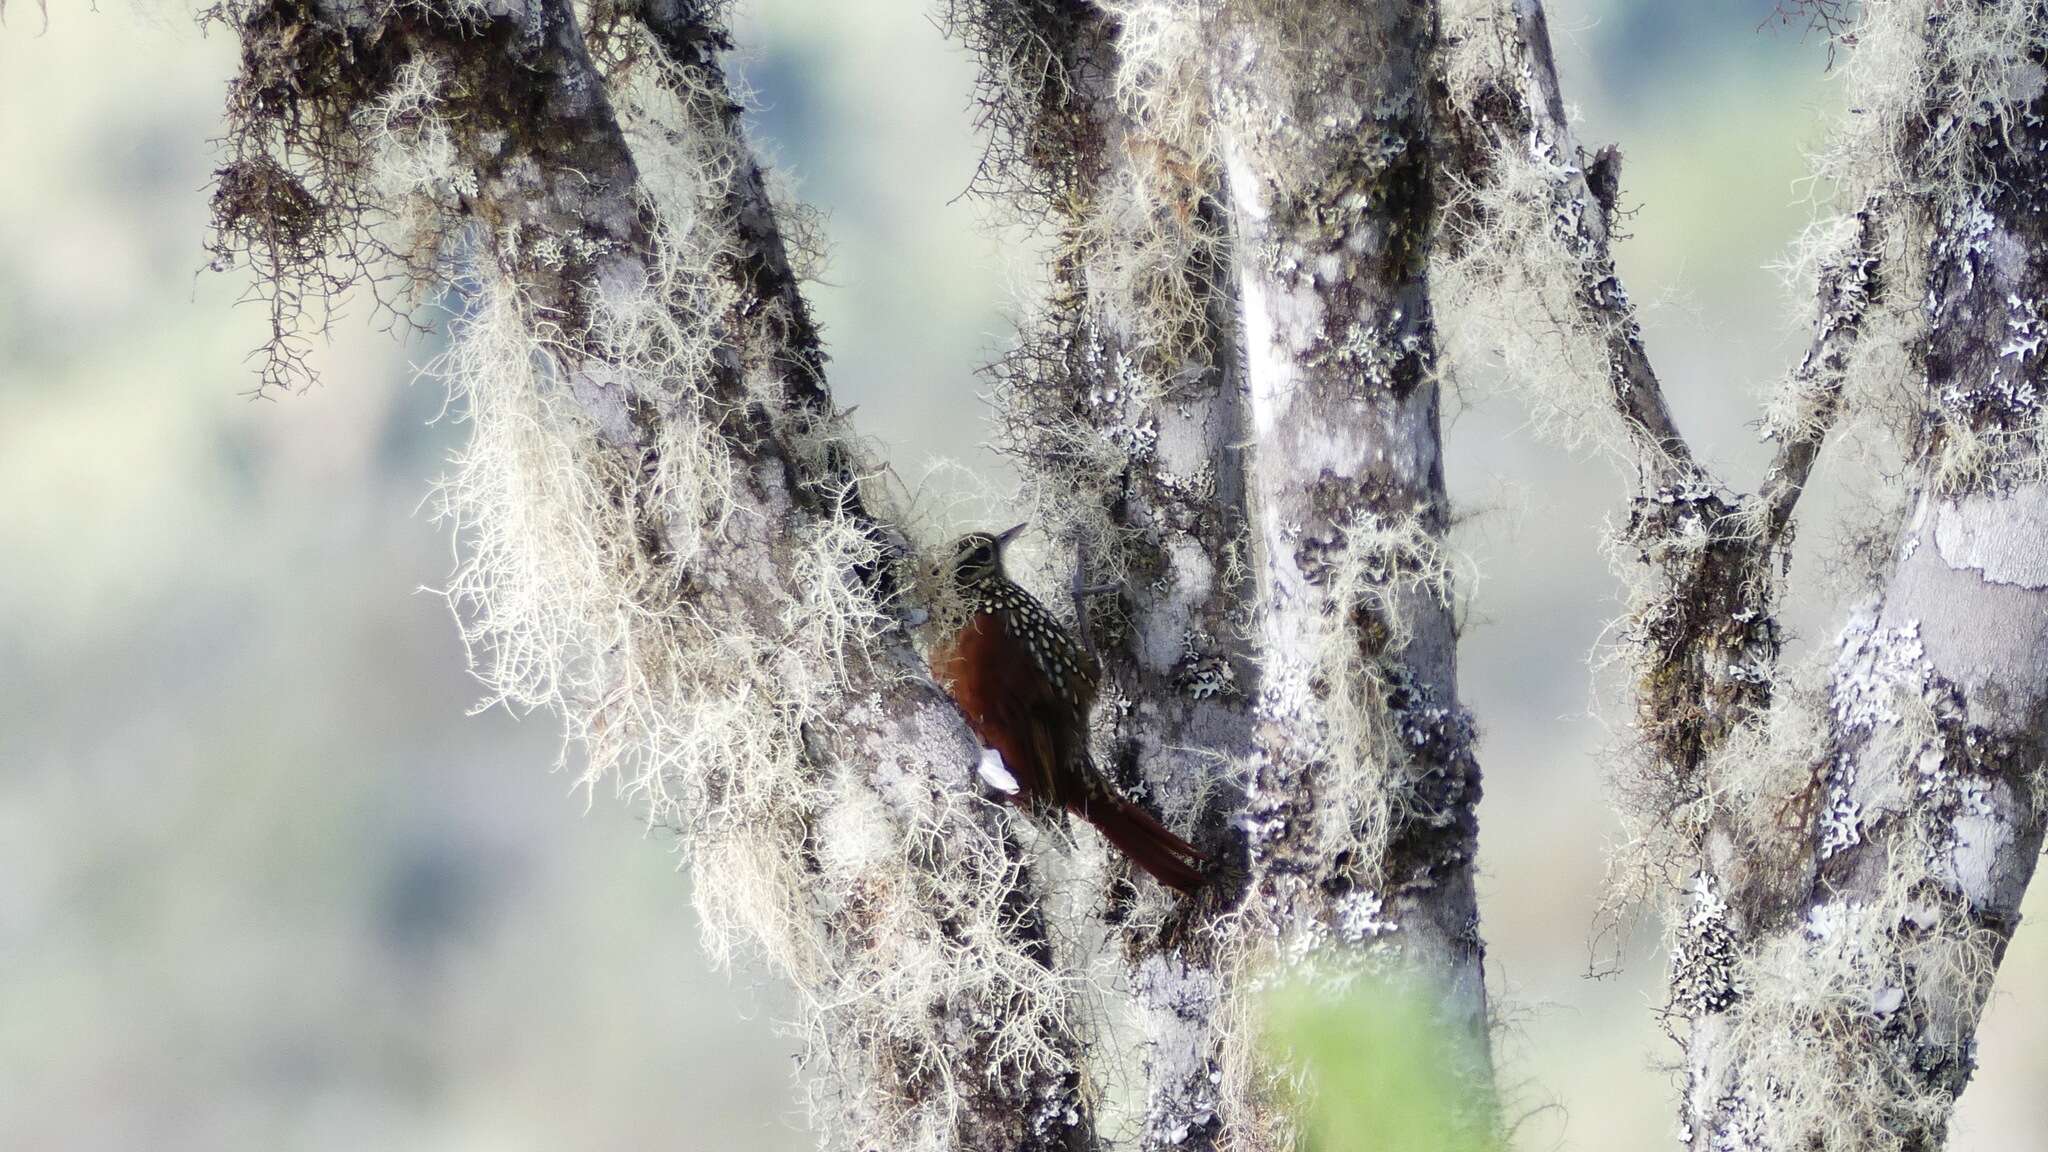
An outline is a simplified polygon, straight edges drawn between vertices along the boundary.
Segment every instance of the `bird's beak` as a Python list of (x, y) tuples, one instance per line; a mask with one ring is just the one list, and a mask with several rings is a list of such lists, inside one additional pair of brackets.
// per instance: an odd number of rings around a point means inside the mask
[(1028, 521), (1016, 525), (995, 535), (994, 540), (999, 549), (1007, 544), (1017, 536), (1023, 532), (1028, 525)]

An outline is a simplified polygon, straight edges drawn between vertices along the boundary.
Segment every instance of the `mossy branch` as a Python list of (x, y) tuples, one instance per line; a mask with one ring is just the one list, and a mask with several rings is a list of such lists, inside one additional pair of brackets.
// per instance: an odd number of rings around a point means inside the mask
[[(1665, 893), (1672, 936), (1670, 1021), (1686, 1047), (1682, 1134), (1693, 1147), (1937, 1149), (1969, 1069), (1969, 1040), (2041, 840), (2041, 798), (2020, 764), (2039, 754), (2048, 677), (2037, 632), (2042, 569), (2016, 554), (1987, 555), (1991, 533), (2039, 533), (2040, 425), (2034, 408), (2033, 301), (2041, 299), (2042, 70), (2048, 13), (2036, 0), (1956, 6), (1912, 0), (1864, 4), (1848, 48), (1852, 115), (1818, 164), (1854, 206), (1805, 243), (1817, 284), (1811, 344), (1763, 422), (1779, 448), (1757, 496), (1738, 498), (1701, 469), (1670, 425), (1605, 247), (1617, 171), (1611, 152), (1588, 158), (1570, 143), (1538, 0), (1461, 5), (1447, 79), (1455, 153), (1465, 161), (1453, 211), (1452, 309), (1486, 321), (1534, 313), (1543, 323), (1508, 328), (1503, 359), (1529, 376), (1539, 411), (1574, 416), (1598, 409), (1587, 385), (1598, 381), (1613, 419), (1602, 441), (1633, 466), (1639, 487), (1617, 557), (1651, 572), (1627, 623), (1642, 752), (1616, 774), (1635, 840), (1622, 866), (1624, 900)], [(1796, 507), (1824, 445), (1852, 405), (1878, 411), (1893, 379), (1925, 392), (1890, 438), (1909, 448), (1916, 512), (1900, 530), (1873, 608), (1852, 617), (1828, 683), (1780, 678), (1775, 613)]]
[(565, 0), (517, 4), (260, 0), (215, 11), (243, 38), (244, 64), (229, 111), (237, 164), (268, 163), (298, 195), (221, 198), (220, 234), (251, 238), (261, 269), (318, 275), (332, 245), (264, 246), (292, 218), (344, 219), (416, 257), (401, 268), (413, 278), (460, 276), (470, 300), (442, 369), (473, 432), (441, 499), (463, 546), (448, 596), (493, 701), (557, 711), (592, 783), (609, 774), (648, 802), (650, 820), (676, 827), (695, 862), (707, 942), (721, 959), (739, 948), (777, 965), (797, 986), (821, 1121), (834, 1142), (856, 1148), (1084, 1150), (1095, 1142), (1083, 1099), (1072, 983), (1056, 969), (1034, 881), (1004, 815), (972, 790), (973, 743), (958, 712), (924, 673), (901, 625), (892, 574), (905, 557), (904, 538), (869, 510), (862, 458), (830, 406), (818, 343), (714, 53), (726, 43), (714, 6), (659, 1), (601, 9), (586, 31)]
[(1225, 273), (1226, 210), (1205, 135), (1208, 116), (1198, 28), (1172, 3), (1069, 5), (980, 0), (950, 6), (949, 26), (982, 60), (983, 123), (992, 135), (978, 187), (1051, 233), (1046, 297), (1023, 322), (1017, 346), (992, 369), (1004, 451), (1020, 461), (1033, 525), (1055, 544), (1051, 579), (1096, 589), (1074, 605), (1084, 635), (1094, 636), (1107, 683), (1097, 760), (1210, 854), (1210, 881), (1192, 902), (1132, 881), (1111, 854), (1103, 917), (1124, 939), (1125, 972), (1143, 1029), (1143, 1147), (1204, 1150), (1255, 1128), (1240, 1079), (1218, 1084), (1218, 1071), (1250, 1051), (1236, 982), (1245, 940), (1231, 916), (1243, 894), (1241, 790), (1233, 768), (1248, 754), (1258, 667), (1249, 642), (1242, 380), (1232, 343), (1237, 318)]

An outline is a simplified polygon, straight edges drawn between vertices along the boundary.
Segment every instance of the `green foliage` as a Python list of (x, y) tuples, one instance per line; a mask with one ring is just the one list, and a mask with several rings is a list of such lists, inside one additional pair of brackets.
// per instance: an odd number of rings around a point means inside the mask
[(1473, 1071), (1486, 1066), (1480, 1040), (1437, 1018), (1438, 998), (1409, 982), (1362, 975), (1346, 979), (1290, 982), (1270, 993), (1266, 1007), (1266, 1044), (1270, 1058), (1292, 1070), (1293, 1111), (1303, 1152), (1497, 1152), (1503, 1146), (1482, 1119), (1487, 1113), (1484, 1082), (1475, 1082)]

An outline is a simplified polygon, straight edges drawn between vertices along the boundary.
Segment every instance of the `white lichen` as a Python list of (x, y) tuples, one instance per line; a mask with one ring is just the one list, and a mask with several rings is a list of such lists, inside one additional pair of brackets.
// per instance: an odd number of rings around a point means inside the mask
[(1670, 1005), (1690, 1019), (1722, 1011), (1734, 1004), (1744, 990), (1736, 969), (1740, 941), (1729, 919), (1729, 906), (1715, 890), (1712, 878), (1702, 872), (1695, 876), (1682, 918), (1674, 924), (1670, 963)]
[[(1615, 409), (1611, 342), (1633, 338), (1624, 328), (1632, 322), (1625, 290), (1588, 239), (1585, 215), (1598, 210), (1588, 198), (1579, 161), (1559, 156), (1560, 143), (1534, 133), (1524, 139), (1495, 141), (1487, 163), (1488, 181), (1458, 187), (1444, 214), (1454, 230), (1445, 240), (1449, 255), (1432, 266), (1432, 284), (1447, 358), (1464, 373), (1479, 365), (1496, 366), (1502, 380), (1526, 398), (1536, 431), (1573, 449), (1596, 449), (1633, 464), (1639, 447)], [(1602, 298), (1592, 307), (1584, 294), (1587, 282), (1599, 283)]]
[[(1414, 815), (1412, 774), (1426, 769), (1413, 749), (1433, 729), (1454, 720), (1445, 704), (1414, 697), (1398, 714), (1389, 701), (1406, 684), (1398, 680), (1398, 655), (1411, 639), (1413, 605), (1432, 601), (1448, 609), (1456, 582), (1454, 557), (1413, 516), (1391, 521), (1361, 513), (1347, 529), (1320, 540), (1294, 540), (1312, 584), (1297, 594), (1313, 596), (1320, 609), (1289, 614), (1306, 625), (1306, 631), (1272, 647), (1258, 702), (1259, 715), (1290, 732), (1289, 765), (1274, 764), (1247, 807), (1245, 825), (1255, 862), (1269, 843), (1317, 860), (1352, 859), (1365, 883), (1376, 884), (1389, 839), (1400, 822)], [(1374, 643), (1361, 637), (1360, 620), (1379, 633)], [(1266, 809), (1266, 796), (1285, 804), (1285, 815)]]
[(1892, 189), (1929, 204), (1962, 204), (1988, 178), (1974, 137), (1982, 129), (2007, 130), (2048, 79), (2036, 61), (2048, 46), (2048, 32), (2031, 0), (1995, 0), (1958, 11), (1938, 0), (1867, 0), (1840, 70), (1848, 112), (1816, 163), (1816, 174), (1826, 186), (1844, 190)]
[[(2023, 479), (2041, 474), (2041, 413), (2022, 374), (2035, 338), (2031, 301), (2012, 295), (2001, 353), (2012, 361), (1993, 370), (1990, 379), (1953, 381), (1929, 413), (1920, 398), (1927, 384), (1920, 368), (1921, 339), (1964, 285), (1950, 285), (1945, 296), (1929, 291), (1930, 254), (1942, 256), (1935, 236), (1946, 234), (1974, 260), (1998, 258), (1989, 250), (1996, 223), (1982, 208), (1986, 194), (1997, 185), (1987, 141), (2010, 140), (2048, 80), (2038, 61), (2048, 46), (2048, 25), (2028, 0), (2002, 0), (1957, 9), (1934, 0), (1886, 0), (1865, 5), (1842, 71), (1847, 112), (1816, 164), (1817, 185), (1847, 200), (1882, 200), (1888, 219), (1884, 337), (1848, 374), (1849, 411), (1874, 413), (1880, 435), (1894, 444), (1909, 442), (1929, 415), (1941, 430), (1932, 479), (1936, 491), (1964, 492), (1994, 478)], [(1896, 526), (1896, 499), (1889, 518), (1882, 529)], [(1988, 406), (1997, 419), (1975, 418)]]
[[(894, 694), (907, 669), (888, 608), (859, 576), (886, 561), (876, 532), (838, 512), (798, 509), (780, 458), (755, 461), (723, 431), (730, 412), (757, 398), (804, 469), (836, 433), (827, 421), (786, 417), (771, 354), (757, 363), (730, 347), (739, 288), (725, 272), (738, 241), (727, 206), (743, 146), (725, 132), (716, 77), (672, 64), (648, 41), (606, 78), (639, 167), (651, 242), (645, 254), (576, 252), (553, 236), (527, 236), (524, 251), (604, 258), (580, 294), (588, 314), (574, 325), (499, 272), (481, 273), (439, 372), (471, 437), (441, 487), (440, 510), (455, 526), (459, 562), (446, 591), (489, 704), (557, 713), (564, 726), (564, 756), (588, 787), (607, 781), (645, 807), (649, 824), (677, 832), (713, 960), (760, 959), (793, 982), (818, 1121), (830, 1140), (927, 1152), (951, 1147), (990, 1082), (1061, 1085), (1074, 1078), (1073, 987), (1019, 922), (1022, 864), (971, 783), (975, 763), (956, 716), (931, 696)], [(1062, 1088), (1042, 1102), (1063, 1122), (1078, 1102)]]

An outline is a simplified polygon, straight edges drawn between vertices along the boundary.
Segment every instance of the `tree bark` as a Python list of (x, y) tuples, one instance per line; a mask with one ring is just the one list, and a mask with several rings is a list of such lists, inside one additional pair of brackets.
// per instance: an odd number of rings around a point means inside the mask
[[(2048, 10), (2023, 5), (2036, 47), (2020, 56), (2011, 112), (1972, 125), (1965, 156), (1985, 177), (1956, 200), (1941, 195), (1957, 188), (1924, 170), (1934, 228), (1925, 289), (1924, 403), (1915, 494), (1880, 595), (1844, 627), (1828, 692), (1830, 731), (1805, 885), (1788, 904), (1737, 907), (1729, 921), (1748, 949), (1725, 1011), (1691, 1036), (1686, 1111), (1690, 1146), (1705, 1152), (1741, 1138), (1760, 1148), (1842, 1147), (1927, 1150), (1943, 1147), (1952, 1108), (1974, 1069), (1974, 1034), (2043, 845), (2043, 766), (2048, 760), (2048, 485), (2042, 481), (2040, 415), (2033, 398), (2045, 384), (2038, 302), (2048, 297), (2048, 143), (2039, 48)], [(1929, 36), (1984, 34), (1956, 12), (1957, 26)]]
[[(1533, 169), (1560, 258), (1579, 283), (1566, 327), (1606, 344), (1607, 388), (1642, 490), (1622, 545), (1656, 573), (1631, 617), (1643, 758), (1622, 770), (1625, 808), (1651, 843), (1658, 873), (1684, 882), (1672, 899), (1671, 1019), (1683, 1025), (1687, 1077), (1680, 1134), (1692, 1149), (1937, 1149), (1971, 1066), (1971, 1037), (2041, 844), (2039, 777), (2048, 700), (2038, 548), (2041, 518), (2036, 314), (2048, 249), (2040, 205), (2042, 8), (2032, 4), (1872, 7), (1860, 32), (1918, 56), (1912, 76), (1880, 78), (1849, 168), (1878, 174), (1849, 184), (1861, 205), (1840, 220), (1840, 241), (1821, 259), (1813, 339), (1766, 431), (1780, 446), (1758, 495), (1734, 499), (1696, 463), (1670, 420), (1606, 248), (1619, 156), (1586, 157), (1569, 138), (1539, 3), (1519, 0), (1468, 25), (1478, 59), (1498, 41), (1502, 57), (1466, 68), (1458, 147), (1477, 209), (1465, 224), (1476, 247), (1514, 211), (1514, 164)], [(1817, 702), (1801, 691), (1773, 692), (1780, 643), (1773, 615), (1794, 508), (1843, 405), (1859, 338), (1886, 293), (1885, 266), (1924, 267), (1926, 414), (1917, 435), (1915, 506), (1875, 600), (1845, 628), (1831, 683)]]
[(1407, 2), (1362, 6), (1340, 3), (1240, 4), (1212, 40), (1220, 150), (1235, 227), (1234, 270), (1243, 312), (1253, 460), (1248, 476), (1264, 671), (1255, 729), (1257, 751), (1246, 819), (1253, 881), (1248, 907), (1277, 934), (1282, 953), (1295, 961), (1350, 950), (1391, 953), (1442, 984), (1445, 1023), (1469, 1038), (1481, 1097), (1491, 1095), (1483, 957), (1473, 882), (1480, 780), (1470, 719), (1458, 699), (1450, 580), (1441, 545), (1450, 520), (1441, 464), (1435, 331), (1426, 278), (1434, 213), (1429, 81), (1436, 31), (1434, 6)]
[[(1486, 1099), (1484, 988), (1471, 879), (1478, 787), (1469, 724), (1456, 702), (1451, 614), (1439, 540), (1446, 525), (1424, 267), (1431, 226), (1424, 85), (1432, 24), (1426, 4), (1385, 19), (1319, 6), (1035, 3), (995, 1), (954, 6), (955, 31), (982, 56), (992, 144), (986, 186), (1056, 224), (1051, 298), (997, 374), (1008, 451), (1022, 459), (1034, 516), (1078, 563), (1077, 584), (1115, 589), (1080, 608), (1111, 684), (1099, 750), (1126, 785), (1185, 820), (1214, 861), (1210, 885), (1191, 907), (1114, 894), (1109, 915), (1125, 926), (1146, 1047), (1145, 1147), (1267, 1147), (1289, 1140), (1247, 1033), (1253, 991), (1274, 966), (1329, 967), (1371, 955), (1449, 982), (1446, 1014), (1472, 1043)], [(1274, 325), (1272, 300), (1297, 299), (1329, 322)], [(1336, 129), (1305, 138), (1291, 127), (1328, 120), (1377, 133), (1362, 150)], [(1269, 397), (1300, 393), (1299, 405), (1268, 404), (1272, 425), (1254, 425), (1261, 379)], [(1357, 82), (1319, 90), (1289, 69), (1300, 60), (1319, 80), (1357, 70)], [(1274, 669), (1286, 668), (1300, 697), (1274, 706)], [(1295, 232), (1272, 226), (1276, 213), (1304, 222)]]
[[(245, 156), (269, 148), (263, 175), (310, 165), (320, 178), (226, 203), (223, 231), (277, 235), (277, 205), (315, 212), (358, 201), (403, 218), (402, 204), (378, 202), (377, 141), (355, 140), (409, 81), (408, 129), (427, 116), (448, 147), (447, 198), (407, 248), (448, 253), (473, 236), (480, 316), (459, 327), (457, 361), (480, 434), (510, 424), (554, 454), (548, 473), (499, 479), (528, 489), (511, 505), (456, 491), (456, 515), (486, 519), (511, 509), (593, 538), (599, 615), (564, 619), (566, 590), (523, 586), (518, 604), (503, 583), (511, 569), (545, 570), (552, 557), (522, 553), (521, 526), (468, 520), (486, 554), (468, 561), (455, 591), (485, 677), (509, 701), (554, 706), (592, 750), (593, 770), (638, 760), (660, 819), (671, 787), (691, 801), (672, 810), (706, 873), (698, 888), (731, 887), (707, 930), (743, 934), (797, 983), (826, 1093), (820, 1117), (847, 1147), (1085, 1149), (1096, 1144), (1079, 1085), (1081, 1039), (1022, 853), (1002, 812), (972, 791), (976, 744), (889, 612), (903, 539), (862, 505), (858, 463), (832, 413), (816, 341), (713, 55), (725, 43), (710, 6), (663, 0), (621, 7), (587, 37), (565, 0), (426, 6), (340, 0), (272, 0), (217, 12), (242, 34), (245, 66), (233, 107)], [(686, 176), (704, 181), (703, 237), (679, 233), (641, 171), (587, 42), (601, 44), (617, 74), (640, 63), (676, 84), (681, 121), (652, 128), (715, 162)], [(676, 503), (676, 476), (705, 468), (717, 507)], [(725, 731), (709, 727), (730, 693), (757, 697)], [(665, 61), (634, 40), (628, 17), (644, 21)], [(231, 194), (244, 170), (222, 173)]]
[[(1064, 579), (1069, 556), (1079, 595), (1077, 624), (1094, 644), (1111, 700), (1101, 760), (1122, 783), (1150, 797), (1219, 856), (1229, 853), (1224, 815), (1235, 807), (1224, 764), (1248, 747), (1244, 699), (1256, 667), (1235, 623), (1246, 610), (1248, 588), (1226, 559), (1243, 544), (1242, 388), (1229, 341), (1234, 319), (1217, 264), (1224, 246), (1213, 169), (1155, 127), (1114, 91), (1124, 72), (1118, 20), (1083, 3), (1039, 9), (1002, 1), (956, 7), (953, 24), (982, 56), (992, 101), (1037, 107), (989, 117), (999, 134), (992, 155), (1030, 157), (1018, 173), (999, 162), (984, 166), (984, 189), (1031, 214), (1048, 213), (1056, 234), (1049, 300), (1025, 325), (1017, 348), (994, 368), (1005, 452), (1025, 464), (1025, 495), (1036, 526), (1057, 543), (1053, 576)], [(1057, 147), (1026, 145), (1017, 133), (1064, 134)]]
[(1258, 686), (1258, 662), (1242, 626), (1250, 605), (1245, 517), (1243, 387), (1232, 338), (1236, 310), (1220, 265), (1227, 246), (1217, 173), (1200, 141), (1177, 129), (1208, 116), (1202, 91), (1164, 91), (1201, 61), (1167, 54), (1125, 59), (1126, 38), (1179, 28), (1166, 6), (1133, 6), (1115, 15), (1086, 4), (1031, 5), (997, 1), (954, 6), (953, 30), (981, 56), (992, 143), (983, 189), (1031, 214), (1043, 212), (1055, 228), (1050, 297), (996, 371), (1003, 451), (1019, 459), (1032, 520), (1073, 564), (1074, 584), (1099, 591), (1076, 599), (1077, 624), (1094, 645), (1106, 684), (1096, 759), (1127, 789), (1156, 807), (1211, 856), (1211, 881), (1194, 901), (1113, 880), (1105, 915), (1125, 935), (1130, 993), (1141, 1020), (1145, 1091), (1141, 1146), (1203, 1150), (1248, 1124), (1253, 1103), (1223, 1083), (1232, 1048), (1239, 944), (1227, 915), (1242, 898), (1241, 794), (1233, 770), (1251, 750), (1249, 703)]

